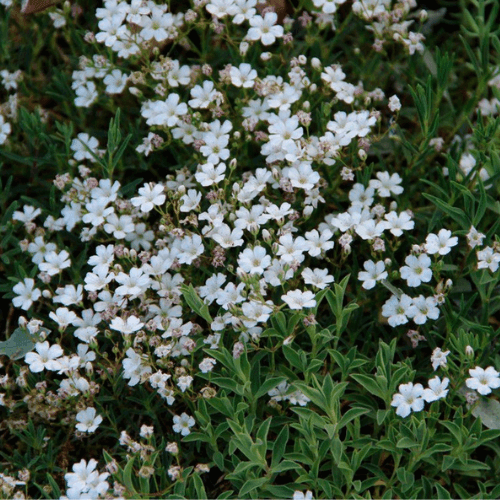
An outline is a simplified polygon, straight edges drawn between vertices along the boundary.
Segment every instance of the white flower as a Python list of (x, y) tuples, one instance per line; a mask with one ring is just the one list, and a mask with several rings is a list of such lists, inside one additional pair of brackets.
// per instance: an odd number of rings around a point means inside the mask
[(41, 262), (38, 266), (41, 271), (46, 272), (50, 276), (57, 274), (63, 270), (71, 265), (71, 261), (69, 258), (69, 253), (63, 249), (58, 255), (55, 251), (49, 252), (44, 256), (45, 262)]
[(234, 66), (231, 67), (230, 74), (232, 84), (238, 87), (248, 88), (252, 88), (257, 77), (257, 70), (253, 69), (251, 65), (247, 63), (242, 63), (238, 68)]
[(244, 241), (241, 237), (243, 236), (243, 230), (238, 228), (232, 230), (227, 224), (222, 224), (216, 227), (210, 232), (210, 236), (223, 248), (230, 248), (235, 246), (239, 246), (243, 245)]
[(313, 270), (309, 268), (305, 268), (301, 274), (304, 280), (304, 284), (311, 284), (319, 289), (323, 289), (327, 287), (331, 283), (334, 281), (334, 277), (328, 274), (328, 269), (319, 269), (317, 268)]
[(93, 199), (89, 202), (85, 204), (85, 207), (89, 212), (82, 217), (83, 222), (92, 224), (92, 226), (98, 226), (104, 223), (105, 219), (112, 213), (114, 212), (114, 206), (107, 207), (109, 202), (107, 198), (99, 198), (97, 199)]
[(122, 215), (118, 217), (115, 213), (111, 213), (106, 219), (106, 223), (104, 225), (104, 230), (108, 233), (113, 234), (115, 239), (123, 239), (126, 235), (134, 230), (134, 226), (132, 217), (128, 215)]
[(143, 28), (140, 33), (144, 40), (151, 40), (153, 37), (158, 43), (170, 37), (169, 32), (172, 28), (174, 19), (171, 13), (165, 13), (160, 9), (154, 9), (151, 14), (151, 16), (141, 16), (141, 25)]
[(137, 316), (132, 315), (127, 318), (126, 322), (120, 317), (113, 318), (110, 324), (110, 328), (118, 331), (124, 334), (130, 334), (135, 332), (141, 329), (144, 325)]
[(238, 258), (238, 264), (243, 271), (251, 274), (253, 273), (262, 274), (267, 267), (271, 264), (271, 258), (266, 252), (265, 247), (257, 246), (252, 249), (248, 248), (241, 252)]
[(388, 108), (393, 112), (398, 111), (401, 109), (401, 103), (397, 95), (394, 95), (389, 98)]
[(197, 85), (191, 89), (190, 93), (193, 98), (187, 102), (193, 108), (207, 108), (214, 100), (216, 92), (214, 89), (214, 82), (207, 80), (202, 83), (203, 87)]
[(228, 15), (235, 15), (236, 11), (234, 4), (234, 0), (211, 0), (206, 6), (207, 11), (216, 18), (223, 18)]
[(470, 248), (474, 248), (477, 246), (482, 246), (485, 235), (482, 233), (478, 232), (474, 226), (471, 226), (469, 233), (465, 236), (467, 236), (468, 246), (469, 244)]
[(423, 282), (429, 282), (432, 278), (432, 270), (430, 269), (431, 261), (428, 255), (422, 254), (418, 256), (410, 255), (406, 257), (405, 262), (407, 265), (400, 268), (401, 277), (406, 280), (409, 287), (417, 287)]
[(444, 378), (442, 382), (438, 376), (428, 381), (428, 388), (424, 389), (422, 397), (423, 397), (425, 401), (429, 403), (445, 397), (449, 393), (447, 388), (449, 383), (449, 378)]
[(11, 132), (11, 127), (10, 123), (4, 121), (4, 117), (0, 114), (0, 145), (4, 144), (6, 141)]
[(183, 238), (180, 244), (180, 248), (181, 252), (178, 256), (178, 260), (180, 264), (190, 264), (200, 255), (204, 252), (204, 246), (202, 242), (202, 238), (197, 233), (191, 236), (187, 236)]
[(124, 89), (128, 80), (128, 76), (117, 69), (115, 69), (104, 78), (103, 82), (106, 86), (106, 92), (110, 94), (120, 94)]
[(466, 384), (468, 388), (476, 390), (479, 394), (484, 395), (491, 393), (492, 389), (496, 389), (500, 387), (500, 382), (499, 373), (491, 366), (485, 370), (479, 366), (473, 369), (469, 369), (469, 374), (473, 377), (466, 380)]
[(404, 418), (408, 416), (412, 411), (416, 412), (421, 411), (424, 407), (424, 400), (422, 396), (424, 391), (423, 386), (419, 383), (414, 385), (411, 382), (407, 384), (401, 384), (399, 387), (399, 393), (394, 394), (391, 406), (397, 407), (396, 414)]
[(98, 93), (94, 82), (91, 81), (79, 86), (76, 90), (77, 97), (74, 101), (76, 107), (89, 107), (98, 97)]
[(367, 240), (373, 240), (381, 236), (383, 232), (386, 228), (386, 223), (382, 221), (377, 223), (374, 219), (369, 219), (359, 222), (355, 227), (355, 231), (362, 239)]
[(283, 27), (279, 25), (276, 25), (278, 18), (277, 14), (274, 12), (267, 12), (264, 17), (257, 15), (250, 19), (249, 22), (251, 27), (248, 32), (246, 38), (253, 41), (261, 40), (262, 44), (266, 46), (273, 44), (277, 38), (282, 37), (284, 32)]
[(98, 291), (104, 288), (109, 283), (114, 279), (114, 274), (109, 272), (107, 267), (103, 267), (99, 269), (95, 268), (95, 272), (88, 272), (85, 277), (84, 280), (86, 284), (84, 287), (88, 292), (93, 292)]
[(440, 312), (437, 306), (437, 300), (433, 297), (427, 297), (427, 298), (422, 295), (413, 299), (413, 304), (414, 308), (413, 312), (410, 316), (415, 323), (415, 324), (420, 325), (424, 324), (428, 318), (435, 320), (439, 317)]
[(206, 303), (211, 304), (219, 295), (222, 286), (225, 282), (227, 278), (225, 274), (220, 273), (214, 274), (206, 280), (205, 285), (199, 288), (199, 293), (200, 297), (204, 298)]
[(210, 162), (199, 166), (201, 172), (197, 172), (195, 175), (196, 180), (203, 186), (210, 186), (214, 184), (218, 184), (220, 182), (224, 179), (224, 172), (226, 171), (226, 167), (224, 163), (220, 163), (216, 166)]
[(311, 308), (316, 306), (315, 294), (310, 291), (301, 292), (303, 291), (297, 289), (289, 291), (286, 295), (282, 295), (281, 298), (284, 302), (286, 302), (290, 309), (296, 310), (300, 310), (304, 308)]
[(379, 196), (384, 197), (389, 197), (393, 194), (396, 195), (401, 194), (404, 190), (400, 185), (403, 179), (396, 173), (390, 175), (385, 171), (376, 173), (377, 180), (371, 179), (369, 185), (377, 190)]
[(409, 230), (413, 229), (415, 224), (411, 217), (408, 213), (404, 211), (399, 214), (398, 215), (395, 211), (391, 211), (384, 216), (387, 222), (385, 222), (385, 228), (390, 230), (393, 235), (398, 237), (402, 235), (404, 230)]
[(146, 184), (138, 190), (139, 196), (131, 199), (131, 203), (136, 207), (140, 207), (142, 212), (150, 212), (156, 204), (158, 206), (164, 204), (167, 195), (163, 194), (164, 186), (160, 184), (154, 184), (150, 183)]
[(189, 212), (198, 208), (201, 201), (201, 193), (194, 189), (189, 189), (188, 192), (181, 197), (182, 204), (180, 207), (180, 212)]
[(30, 308), (34, 301), (36, 301), (40, 298), (41, 294), (40, 290), (34, 287), (34, 279), (30, 278), (25, 278), (24, 282), (20, 282), (15, 285), (12, 290), (15, 293), (19, 295), (17, 297), (13, 298), (12, 302), (15, 307), (19, 307), (24, 310), (28, 310)]
[(73, 139), (70, 147), (74, 152), (73, 156), (75, 160), (80, 161), (87, 159), (93, 162), (96, 161), (94, 157), (97, 153), (99, 144), (98, 140), (94, 137), (90, 137), (88, 133), (79, 133), (76, 139)]
[(289, 389), (289, 384), (285, 381), (283, 381), (274, 388), (268, 391), (268, 395), (274, 400), (278, 402), (287, 399), (287, 395), (286, 395)]
[(173, 420), (174, 424), (172, 428), (174, 432), (179, 433), (183, 436), (187, 436), (190, 432), (190, 428), (195, 425), (195, 421), (193, 417), (186, 414), (185, 412), (180, 415), (182, 416), (174, 415)]
[(394, 327), (408, 323), (408, 317), (412, 317), (413, 311), (413, 299), (404, 293), (400, 298), (394, 295), (383, 305), (382, 312), (382, 316), (386, 317), (390, 326)]
[(374, 187), (370, 186), (366, 188), (362, 183), (356, 183), (350, 191), (349, 194), (349, 199), (352, 205), (359, 205), (363, 207), (370, 207), (374, 200), (374, 195), (375, 191)]
[(438, 369), (441, 366), (446, 366), (447, 362), (447, 357), (450, 353), (450, 351), (442, 351), (441, 348), (435, 348), (431, 356), (431, 360), (432, 366), (434, 371)]
[(294, 492), (292, 500), (314, 500), (312, 491), (308, 490), (307, 490), (305, 494), (301, 491), (298, 490), (294, 491)]
[(81, 411), (76, 415), (76, 419), (79, 423), (76, 425), (76, 429), (82, 432), (86, 432), (91, 433), (95, 432), (100, 424), (104, 419), (99, 415), (96, 416), (96, 412), (95, 408), (87, 407), (86, 409)]
[(445, 255), (450, 252), (452, 247), (458, 244), (458, 237), (451, 237), (452, 232), (446, 229), (441, 229), (437, 235), (431, 233), (427, 236), (426, 241), (425, 247), (428, 254), (434, 254), (439, 253), (439, 255)]
[(320, 175), (312, 169), (312, 167), (307, 163), (302, 163), (297, 167), (290, 167), (288, 170), (288, 176), (293, 187), (294, 187), (306, 190), (310, 190), (314, 188), (316, 184), (320, 179)]
[(224, 135), (218, 136), (211, 132), (207, 132), (203, 135), (203, 139), (205, 143), (200, 149), (200, 152), (206, 157), (208, 162), (216, 165), (222, 160), (228, 160), (230, 152), (227, 147), (229, 140), (229, 135)]
[(302, 236), (298, 236), (295, 240), (291, 233), (287, 233), (280, 237), (279, 242), (277, 256), (281, 256), (281, 260), (285, 262), (290, 264), (295, 261), (302, 262), (305, 258), (303, 254), (310, 246)]
[(199, 368), (202, 373), (206, 373), (211, 371), (215, 365), (216, 364), (216, 360), (212, 358), (208, 357), (205, 357), (199, 365)]
[(30, 371), (34, 373), (40, 372), (45, 369), (53, 371), (58, 371), (60, 368), (60, 363), (56, 360), (63, 355), (63, 349), (57, 344), (50, 346), (48, 341), (44, 342), (35, 344), (35, 348), (36, 352), (28, 352), (25, 356), (24, 361), (29, 364)]
[(15, 211), (12, 216), (12, 220), (17, 220), (23, 223), (30, 222), (34, 220), (37, 216), (41, 214), (41, 209), (28, 205), (23, 205), (23, 212)]
[(75, 321), (77, 318), (76, 314), (72, 311), (65, 307), (58, 307), (55, 312), (51, 311), (49, 314), (49, 318), (56, 322), (61, 330), (64, 329)]
[(143, 117), (147, 118), (146, 124), (173, 127), (178, 123), (179, 117), (186, 114), (188, 109), (185, 103), (179, 103), (180, 98), (178, 94), (171, 93), (165, 101), (146, 101), (143, 105), (141, 112)]
[(177, 382), (177, 386), (182, 390), (180, 391), (185, 392), (191, 385), (194, 377), (187, 375), (184, 376), (179, 376)]
[(129, 348), (126, 352), (127, 357), (122, 362), (124, 372), (122, 378), (129, 379), (128, 386), (136, 386), (142, 379), (147, 380), (152, 371), (152, 368), (146, 364), (146, 359), (133, 350), (133, 348)]
[(477, 251), (478, 269), (487, 269), (489, 268), (491, 272), (495, 272), (498, 270), (500, 261), (500, 253), (496, 252), (490, 247), (485, 247), (483, 250)]
[[(22, 79), (22, 73), (20, 69), (12, 73), (5, 69), (0, 71), (0, 75), (2, 78), (2, 84), (7, 91), (11, 89), (16, 90), (18, 86), (18, 82)], [(9, 4), (9, 2), (6, 3)]]
[(56, 11), (54, 12), (49, 12), (49, 16), (52, 20), (55, 28), (60, 28), (66, 25), (66, 20), (62, 11)]
[(385, 270), (385, 265), (383, 261), (379, 261), (376, 263), (370, 260), (363, 263), (365, 271), (360, 271), (358, 274), (358, 279), (363, 281), (362, 287), (368, 290), (374, 288), (376, 284), (376, 282), (387, 278), (389, 274)]
[(109, 488), (109, 484), (106, 480), (110, 473), (100, 473), (96, 470), (97, 462), (95, 459), (90, 459), (87, 465), (86, 459), (82, 459), (79, 463), (73, 465), (72, 469), (74, 473), (68, 473), (64, 475), (67, 483), (67, 497), (71, 499), (84, 498), (95, 499), (99, 497), (104, 497)]

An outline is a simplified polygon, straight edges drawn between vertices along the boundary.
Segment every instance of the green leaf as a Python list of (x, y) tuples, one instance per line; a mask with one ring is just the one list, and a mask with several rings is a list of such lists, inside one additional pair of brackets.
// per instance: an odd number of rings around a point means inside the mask
[(436, 489), (437, 495), (437, 499), (441, 500), (442, 499), (447, 500), (452, 498), (450, 494), (440, 483), (436, 482), (434, 485)]
[(46, 475), (48, 482), (52, 489), (52, 492), (51, 492), (54, 496), (54, 498), (60, 498), (61, 496), (61, 492), (59, 487), (57, 483), (53, 477), (48, 473)]
[(351, 374), (350, 376), (369, 392), (374, 395), (384, 400), (385, 402), (386, 396), (385, 391), (380, 387), (374, 378), (363, 374)]
[(248, 498), (247, 494), (252, 491), (260, 487), (261, 487), (269, 481), (269, 478), (265, 477), (261, 478), (253, 479), (251, 479), (245, 482), (239, 492), (239, 497), (242, 498)]
[(436, 197), (426, 193), (422, 193), (423, 196), (428, 199), (436, 205), (440, 209), (448, 215), (455, 221), (460, 224), (462, 230), (467, 230), (471, 227), (471, 223), (469, 219), (464, 211), (458, 208), (452, 206), (440, 199)]
[(300, 355), (291, 347), (286, 345), (282, 346), (283, 353), (285, 357), (293, 367), (297, 368), (301, 371), (305, 371), (305, 367)]
[(197, 473), (194, 473), (192, 477), (195, 487), (197, 495), (197, 498), (208, 498), (207, 494), (205, 490), (203, 482)]
[(418, 447), (421, 445), (412, 439), (408, 437), (403, 437), (397, 442), (396, 446), (399, 448), (407, 448)]
[(480, 399), (477, 404), (472, 411), (472, 413), (475, 417), (480, 418), (484, 426), (490, 429), (500, 429), (500, 401), (493, 399)]
[(0, 355), (7, 355), (10, 359), (15, 360), (23, 358), (27, 353), (33, 350), (35, 343), (32, 336), (26, 328), (19, 327), (15, 329), (11, 336), (6, 341), (0, 342)]
[(189, 306), (195, 312), (209, 323), (212, 323), (212, 318), (210, 315), (208, 306), (202, 301), (196, 292), (193, 286), (189, 285), (181, 284), (180, 288), (183, 296)]
[(449, 469), (453, 466), (457, 459), (457, 458), (450, 455), (447, 455), (443, 457), (443, 460), (441, 470), (444, 472)]
[(351, 421), (373, 410), (361, 407), (356, 407), (349, 410), (343, 415), (339, 421), (338, 426), (338, 431), (344, 427)]
[(274, 468), (274, 466), (280, 462), (286, 450), (286, 446), (289, 438), (289, 426), (285, 425), (280, 432), (278, 436), (274, 442), (272, 454), (272, 460), (271, 467)]
[(195, 441), (206, 442), (210, 442), (210, 439), (207, 434), (199, 432), (191, 432), (190, 434), (182, 438), (183, 443), (184, 442), (191, 442)]
[(261, 385), (259, 390), (255, 393), (255, 399), (261, 398), (261, 397), (265, 395), (272, 389), (273, 389), (280, 384), (286, 380), (286, 377), (274, 377), (267, 380)]
[(227, 377), (212, 377), (212, 382), (222, 388), (230, 390), (234, 392), (239, 395), (244, 395), (244, 389), (242, 385), (237, 383), (234, 379)]
[(453, 447), (444, 443), (437, 443), (427, 450), (420, 455), (421, 460), (422, 459), (426, 458), (436, 453), (443, 453), (451, 451)]
[(227, 417), (234, 417), (234, 409), (231, 403), (227, 397), (214, 397), (216, 398), (211, 398), (207, 400), (208, 404), (213, 407), (213, 408)]
[(139, 496), (136, 491), (133, 484), (132, 480), (133, 468), (135, 457), (131, 457), (128, 461), (124, 469), (123, 474), (123, 483), (127, 489), (129, 493), (133, 494), (137, 499)]
[(292, 384), (296, 387), (306, 395), (314, 404), (328, 413), (329, 410), (327, 402), (323, 394), (320, 390), (315, 389), (308, 386), (305, 383), (296, 381)]
[(221, 452), (217, 451), (213, 454), (213, 459), (216, 466), (222, 471), (226, 470), (225, 469), (224, 462), (224, 458)]
[(263, 489), (268, 493), (267, 498), (281, 498), (288, 499), (292, 498), (295, 490), (287, 486), (283, 485), (266, 485)]
[(376, 415), (377, 424), (380, 426), (385, 420), (392, 410), (384, 410), (378, 409)]
[(409, 489), (414, 485), (415, 479), (414, 474), (405, 470), (404, 468), (399, 468), (397, 471), (397, 476), (399, 480), (401, 483), (403, 492), (407, 491)]
[(273, 467), (272, 468), (272, 472), (275, 473), (280, 473), (289, 470), (299, 470), (303, 468), (298, 464), (297, 463), (290, 460), (284, 460), (277, 465)]
[(275, 314), (271, 316), (271, 322), (274, 328), (284, 336), (286, 336), (292, 333), (292, 332), (288, 333), (287, 329), (286, 318), (283, 312), (280, 311)]

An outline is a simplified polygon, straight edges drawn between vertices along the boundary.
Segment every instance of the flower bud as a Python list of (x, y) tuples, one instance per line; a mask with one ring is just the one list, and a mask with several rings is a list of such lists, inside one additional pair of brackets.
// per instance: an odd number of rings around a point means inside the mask
[(309, 217), (313, 212), (314, 209), (310, 204), (303, 209), (303, 213), (304, 217)]
[(319, 70), (322, 68), (322, 64), (320, 60), (320, 59), (316, 58), (318, 57), (313, 57), (311, 61), (311, 65), (314, 69)]
[(249, 46), (248, 42), (241, 42), (239, 48), (240, 53), (242, 56), (246, 54), (249, 48)]

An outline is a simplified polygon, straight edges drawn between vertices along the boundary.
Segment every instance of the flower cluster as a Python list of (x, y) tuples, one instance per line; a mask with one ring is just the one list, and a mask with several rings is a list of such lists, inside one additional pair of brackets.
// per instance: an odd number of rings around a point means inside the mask
[(394, 395), (390, 406), (396, 407), (396, 414), (404, 418), (408, 416), (412, 412), (418, 412), (423, 410), (425, 402), (430, 403), (446, 397), (448, 390), (449, 379), (445, 378), (441, 381), (440, 377), (437, 376), (429, 380), (428, 387), (424, 389), (421, 383), (413, 384), (414, 383), (401, 384), (399, 387), (399, 392)]

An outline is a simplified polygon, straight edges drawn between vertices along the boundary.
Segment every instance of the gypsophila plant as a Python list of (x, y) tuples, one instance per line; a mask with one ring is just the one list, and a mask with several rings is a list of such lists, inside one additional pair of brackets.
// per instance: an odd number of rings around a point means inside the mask
[(0, 498), (187, 498), (285, 498), (498, 498), (500, 469), (500, 359), (496, 351), (500, 320), (500, 48), (497, 0), (425, 1), (411, 0), (138, 0), (70, 1), (0, 0), (0, 246), (2, 338), (0, 342)]

